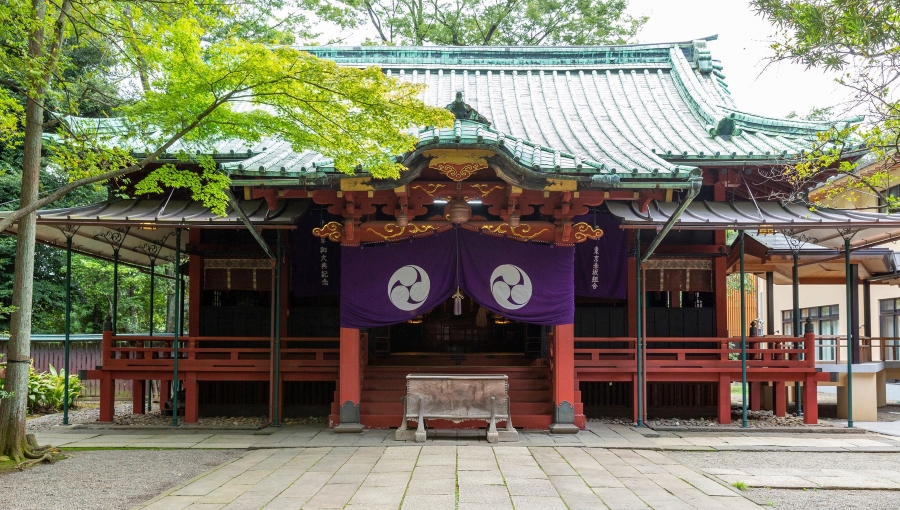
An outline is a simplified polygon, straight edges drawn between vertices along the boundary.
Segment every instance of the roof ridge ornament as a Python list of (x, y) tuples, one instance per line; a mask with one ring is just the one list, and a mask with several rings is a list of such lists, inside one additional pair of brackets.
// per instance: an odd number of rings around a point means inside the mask
[(457, 91), (454, 101), (446, 106), (446, 109), (450, 111), (459, 120), (468, 120), (483, 124), (488, 127), (492, 124), (487, 118), (478, 112), (468, 104), (464, 102), (463, 95), (463, 91)]

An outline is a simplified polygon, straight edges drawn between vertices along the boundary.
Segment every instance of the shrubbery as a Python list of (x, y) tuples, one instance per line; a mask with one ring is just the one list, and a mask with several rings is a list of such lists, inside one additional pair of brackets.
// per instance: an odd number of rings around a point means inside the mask
[[(32, 365), (29, 372), (28, 397), (28, 406), (29, 412), (52, 412), (62, 409), (65, 396), (64, 387), (66, 374), (64, 370), (57, 371), (51, 364), (48, 372), (37, 372)], [(74, 406), (76, 401), (81, 395), (83, 388), (81, 381), (75, 376), (69, 376), (69, 407)]]
[[(29, 371), (28, 397), (27, 404), (29, 413), (42, 412), (54, 412), (62, 409), (65, 397), (65, 370), (57, 371), (51, 364), (48, 372), (37, 372), (32, 364)], [(69, 406), (74, 407), (81, 394), (83, 387), (81, 381), (75, 376), (69, 376)], [(0, 390), (0, 398), (11, 397), (10, 393)], [(5, 380), (0, 377), (0, 387), (4, 386)], [(5, 368), (5, 365), (0, 367)]]

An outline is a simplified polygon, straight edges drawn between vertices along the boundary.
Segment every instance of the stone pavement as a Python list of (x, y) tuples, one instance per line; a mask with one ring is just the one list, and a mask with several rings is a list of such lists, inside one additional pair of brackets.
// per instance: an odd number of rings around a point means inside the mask
[[(900, 451), (900, 438), (871, 434), (764, 432), (734, 429), (699, 432), (666, 432), (638, 431), (633, 427), (589, 421), (587, 429), (575, 435), (553, 435), (545, 431), (522, 431), (518, 443), (500, 443), (496, 448), (531, 446), (572, 446), (634, 449), (641, 450), (688, 450), (839, 451)], [(175, 429), (114, 429), (54, 427), (51, 431), (37, 434), (38, 443), (73, 448), (123, 447), (142, 448), (274, 448), (396, 446), (393, 430), (367, 430), (360, 434), (336, 434), (322, 425), (303, 425), (254, 431), (200, 430), (186, 426)], [(455, 434), (429, 438), (428, 444), (450, 444), (458, 446), (488, 446), (481, 431), (460, 431)]]
[(579, 446), (463, 446), (433, 444), (418, 446), (322, 447), (254, 450), (138, 507), (146, 510), (203, 509), (421, 509), (432, 510), (457, 509), (540, 510), (571, 509), (760, 509), (759, 505), (743, 497), (736, 489), (680, 464), (658, 451), (594, 448)]

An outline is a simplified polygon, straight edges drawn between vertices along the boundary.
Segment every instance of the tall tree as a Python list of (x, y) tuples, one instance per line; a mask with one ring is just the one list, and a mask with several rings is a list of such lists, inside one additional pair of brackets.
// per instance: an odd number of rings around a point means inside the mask
[[(838, 124), (824, 128), (817, 141), (804, 156), (803, 160), (772, 177), (790, 183), (794, 191), (782, 198), (794, 201), (805, 201), (812, 207), (828, 205), (835, 199), (847, 196), (848, 192), (859, 191), (875, 195), (881, 199), (882, 209), (891, 212), (900, 210), (900, 199), (887, 195), (886, 190), (890, 184), (888, 169), (900, 162), (900, 96), (897, 91), (900, 84), (900, 4), (895, 0), (751, 0), (751, 7), (774, 25), (776, 31), (772, 47), (772, 61), (790, 61), (814, 68), (840, 72), (838, 82), (850, 92), (849, 110), (858, 109), (866, 112), (866, 124), (855, 127)], [(845, 177), (833, 182), (817, 203), (808, 202), (805, 193), (812, 184), (834, 175)], [(861, 162), (849, 162), (846, 157), (866, 149), (871, 149), (873, 156)]]
[(334, 22), (343, 28), (360, 28), (370, 25), (378, 37), (376, 43), (392, 45), (575, 45), (620, 44), (630, 42), (646, 21), (647, 17), (633, 17), (626, 13), (628, 0), (337, 0), (304, 0), (306, 7), (323, 19)]
[[(315, 150), (332, 158), (337, 169), (351, 173), (360, 167), (377, 177), (397, 176), (402, 166), (391, 156), (413, 150), (416, 139), (408, 130), (411, 126), (446, 126), (452, 119), (446, 110), (427, 107), (417, 99), (422, 87), (383, 76), (379, 69), (344, 68), (291, 48), (272, 44), (291, 39), (267, 1), (251, 2), (168, 0), (75, 2), (71, 0), (10, 0), (0, 3), (0, 74), (5, 79), (0, 107), (0, 126), (15, 125), (10, 136), (22, 133), (23, 156), (19, 207), (0, 221), (0, 232), (17, 222), (17, 241), (5, 390), (14, 395), (0, 401), (0, 452), (18, 461), (49, 458), (24, 432), (32, 319), (36, 210), (60, 199), (79, 187), (140, 172), (180, 141), (200, 149), (222, 139), (241, 139), (251, 142), (272, 136), (289, 142), (297, 149)], [(59, 122), (80, 99), (74, 94), (81, 76), (66, 76), (73, 63), (65, 50), (79, 47), (104, 49), (123, 74), (117, 96), (108, 98), (121, 118), (115, 130), (90, 128), (76, 122)], [(220, 213), (224, 212), (229, 181), (208, 158), (196, 158), (200, 171), (169, 164), (153, 170), (137, 187), (140, 192), (158, 192), (162, 186), (186, 188), (198, 200)], [(49, 165), (68, 176), (67, 184), (40, 197), (39, 185), (44, 129), (55, 124), (60, 141), (48, 153)], [(135, 149), (149, 156), (139, 159), (132, 157)], [(24, 98), (18, 104), (9, 90)], [(51, 98), (59, 99), (59, 106), (51, 107)]]

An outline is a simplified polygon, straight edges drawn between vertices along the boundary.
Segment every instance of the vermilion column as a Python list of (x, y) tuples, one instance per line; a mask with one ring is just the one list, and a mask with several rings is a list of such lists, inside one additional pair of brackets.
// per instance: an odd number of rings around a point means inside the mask
[(340, 380), (338, 385), (339, 401), (339, 416), (340, 424), (334, 428), (335, 432), (344, 432), (353, 433), (362, 431), (363, 427), (360, 421), (361, 380), (360, 367), (360, 333), (358, 328), (342, 328), (340, 330), (340, 361), (339, 372)]
[(575, 376), (574, 353), (574, 324), (565, 324), (554, 326), (553, 381), (554, 415), (550, 430), (554, 433), (575, 433), (579, 430), (575, 423)]
[(146, 384), (145, 380), (132, 380), (132, 414), (144, 414), (145, 410)]
[(720, 374), (718, 402), (718, 419), (720, 424), (731, 424), (731, 382), (730, 377), (726, 374)]

